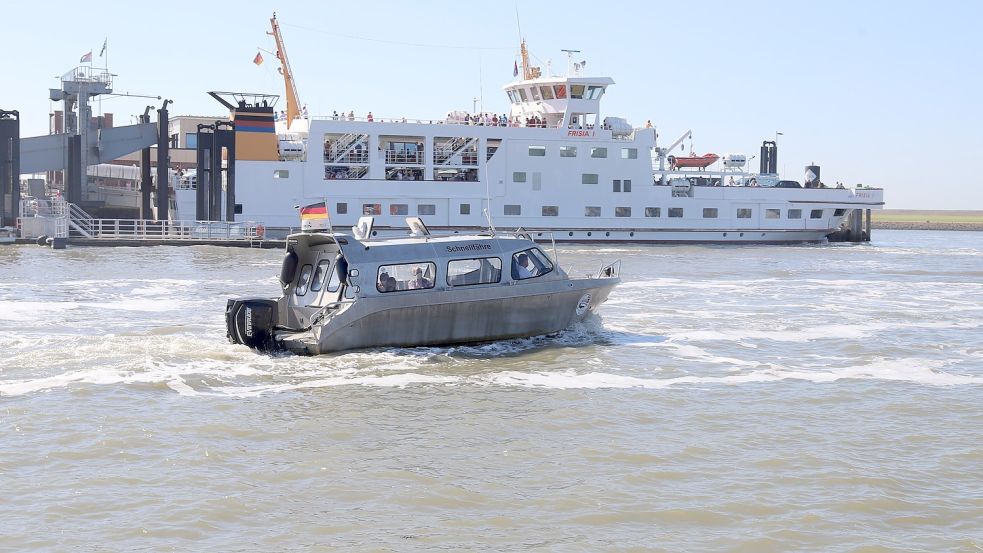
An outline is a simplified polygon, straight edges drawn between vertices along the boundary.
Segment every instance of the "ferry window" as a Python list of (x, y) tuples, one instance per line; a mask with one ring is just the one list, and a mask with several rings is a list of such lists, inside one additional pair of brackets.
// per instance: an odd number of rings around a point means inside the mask
[(539, 93), (539, 88), (534, 86), (530, 88), (530, 90), (533, 100), (538, 101), (541, 99)]
[(419, 204), (417, 207), (417, 214), (421, 216), (431, 216), (435, 215), (435, 208), (436, 208), (435, 204)]
[(839, 217), (840, 217), (846, 214), (846, 209), (836, 209), (834, 212), (834, 216)]
[(637, 148), (621, 148), (621, 159), (637, 159)]
[(718, 218), (718, 208), (703, 208), (703, 218)]
[(555, 85), (554, 88), (556, 99), (566, 99), (566, 85)]
[(524, 89), (517, 89), (517, 91), (519, 95), (522, 102), (526, 102), (527, 101), (527, 97), (526, 93)]
[(592, 147), (590, 157), (595, 158), (607, 158), (607, 147)]
[(631, 207), (615, 207), (615, 217), (631, 217)]
[(802, 217), (802, 210), (800, 209), (789, 209), (788, 212), (788, 219), (801, 219)]
[(613, 192), (621, 192), (621, 181), (620, 179), (617, 179), (613, 180)]
[(320, 290), (329, 271), (331, 262), (330, 260), (321, 260), (318, 264), (315, 270), (309, 287), (310, 291), (315, 292)]
[(381, 215), (381, 204), (363, 204), (363, 215), (370, 216)]
[(823, 210), (821, 209), (815, 209), (811, 210), (810, 218), (813, 219), (821, 219), (823, 216)]
[(558, 216), (558, 206), (542, 206), (542, 216)]
[(553, 270), (553, 265), (547, 257), (537, 248), (532, 248), (515, 253), (512, 257), (512, 266), (511, 271), (513, 280), (521, 280), (541, 276), (550, 272)]
[(395, 216), (404, 215), (408, 215), (408, 204), (390, 204), (390, 215)]
[(507, 94), (509, 98), (512, 103), (517, 103), (515, 97), (513, 93), (513, 91), (509, 90), (508, 89)]
[(336, 213), (339, 214), (347, 214), (347, 203), (337, 203), (336, 206)]
[(505, 204), (504, 207), (504, 215), (521, 215), (521, 206), (517, 204)]
[(645, 207), (645, 217), (656, 217), (656, 218), (661, 216), (661, 208), (657, 207)]
[(434, 287), (436, 265), (430, 261), (413, 263), (385, 265), (379, 267), (376, 282), (376, 287), (379, 292), (389, 292), (419, 289), (429, 289)]
[(553, 89), (549, 86), (542, 86), (541, 88), (542, 96), (544, 100), (554, 100)]
[(601, 206), (586, 206), (585, 209), (585, 217), (601, 217)]
[(598, 184), (598, 174), (590, 174), (584, 173), (586, 174), (582, 174), (582, 184)]
[(585, 85), (570, 85), (570, 99), (583, 99), (585, 89)]
[(470, 213), (470, 204), (460, 204), (460, 214), (463, 215), (469, 215)]
[(577, 157), (577, 146), (560, 146), (560, 157)]
[(243, 212), (243, 208), (242, 204), (237, 203), (235, 204), (234, 205), (234, 214), (242, 214)]
[(770, 208), (765, 210), (765, 215), (766, 219), (780, 219), (780, 209), (772, 209)]
[(525, 183), (526, 181), (526, 173), (524, 172), (513, 172), (513, 182), (516, 183)]
[(673, 218), (683, 218), (683, 208), (676, 207), (668, 208), (668, 217)]
[(313, 268), (311, 264), (305, 264), (302, 269), (295, 288), (295, 293), (297, 296), (301, 296), (305, 295), (308, 289), (308, 284)]
[(274, 170), (273, 178), (276, 179), (284, 179), (289, 178), (289, 170)]
[(623, 191), (626, 192), (631, 192), (631, 180), (626, 178), (623, 182)]
[(737, 211), (737, 218), (742, 219), (750, 219), (752, 216), (752, 208), (738, 208)]
[(589, 86), (587, 89), (587, 98), (593, 100), (600, 99), (603, 94), (604, 90), (604, 86)]
[(546, 154), (546, 146), (528, 146), (528, 155), (535, 157), (544, 157)]
[(541, 172), (532, 172), (532, 191), (541, 191)]
[(453, 260), (448, 262), (446, 281), (449, 286), (461, 286), (497, 283), (501, 281), (502, 262), (499, 257)]

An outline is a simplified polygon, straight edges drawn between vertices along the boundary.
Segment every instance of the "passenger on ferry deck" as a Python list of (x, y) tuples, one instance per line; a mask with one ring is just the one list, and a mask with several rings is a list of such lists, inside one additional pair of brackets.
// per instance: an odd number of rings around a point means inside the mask
[(653, 128), (653, 126), (651, 122), (651, 120), (647, 120), (645, 126), (645, 128)]
[(339, 116), (337, 110), (334, 110), (332, 116), (332, 120), (338, 120), (339, 118)]
[(353, 111), (350, 111), (348, 115), (348, 120), (350, 121), (354, 121), (355, 119), (355, 117)]
[(367, 113), (366, 120), (366, 121), (371, 122), (375, 121), (374, 120), (372, 112), (371, 111)]

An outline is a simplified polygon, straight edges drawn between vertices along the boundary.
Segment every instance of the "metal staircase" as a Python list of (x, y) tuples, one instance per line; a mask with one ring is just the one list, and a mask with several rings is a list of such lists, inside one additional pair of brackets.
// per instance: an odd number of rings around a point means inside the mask
[(477, 154), (478, 138), (466, 138), (456, 137), (452, 139), (437, 144), (434, 153), (434, 163), (438, 165), (477, 165)]
[[(348, 133), (333, 141), (328, 142), (331, 148), (330, 154), (326, 147), (324, 158), (325, 163), (368, 163), (368, 135), (357, 133)], [(358, 148), (359, 144), (363, 147)]]

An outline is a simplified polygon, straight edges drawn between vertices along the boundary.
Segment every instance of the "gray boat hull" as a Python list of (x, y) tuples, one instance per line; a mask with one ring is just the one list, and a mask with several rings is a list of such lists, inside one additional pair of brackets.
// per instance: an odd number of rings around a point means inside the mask
[(363, 298), (328, 315), (324, 320), (303, 332), (280, 331), (275, 338), (281, 347), (299, 354), (316, 355), (330, 352), (375, 347), (408, 347), (482, 342), (520, 337), (529, 337), (557, 332), (586, 317), (607, 299), (609, 293), (620, 279), (612, 277), (521, 283), (482, 287), (454, 288), (423, 295), (410, 293), (399, 297)]

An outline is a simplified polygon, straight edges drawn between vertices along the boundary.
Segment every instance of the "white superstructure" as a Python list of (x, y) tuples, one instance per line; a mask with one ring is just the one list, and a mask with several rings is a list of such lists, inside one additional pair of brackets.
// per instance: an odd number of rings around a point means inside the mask
[[(508, 114), (451, 112), (444, 120), (395, 120), (387, 117), (357, 118), (344, 115), (295, 120), (288, 131), (283, 120), (275, 123), (280, 145), (291, 146), (278, 154), (280, 161), (237, 161), (235, 168), (235, 219), (260, 222), (269, 231), (299, 227), (296, 207), (325, 199), (333, 226), (353, 226), (361, 215), (374, 216), (378, 232), (405, 231), (406, 216), (424, 216), (432, 229), (470, 231), (487, 225), (486, 208), (496, 226), (553, 232), (557, 239), (583, 241), (625, 241), (776, 242), (819, 241), (840, 228), (852, 210), (880, 209), (884, 191), (870, 188), (778, 188), (778, 174), (750, 174), (745, 166), (747, 155), (730, 154), (717, 164), (722, 170), (672, 168), (667, 158), (690, 135), (688, 131), (669, 147), (660, 148), (656, 128), (636, 128), (620, 118), (603, 116), (600, 103), (614, 80), (581, 76), (579, 68), (564, 76), (542, 76), (537, 68), (523, 68), (523, 78), (503, 87), (511, 103)], [(193, 210), (194, 200), (178, 197), (179, 208)]]

